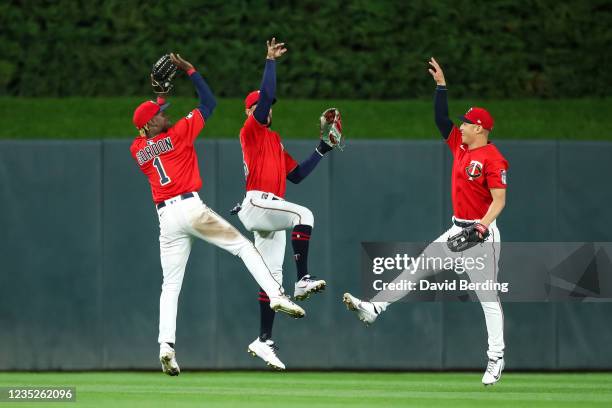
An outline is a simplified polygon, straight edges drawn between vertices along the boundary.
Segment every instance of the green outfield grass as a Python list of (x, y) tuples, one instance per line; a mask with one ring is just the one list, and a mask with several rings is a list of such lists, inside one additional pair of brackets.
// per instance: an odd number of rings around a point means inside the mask
[[(88, 139), (111, 138), (133, 138), (136, 133), (131, 123), (133, 109), (145, 98), (65, 98), (61, 99), (29, 98), (5, 98), (0, 98), (0, 109), (2, 120), (0, 128), (0, 139), (43, 139), (47, 138)], [(274, 128), (285, 138), (318, 138), (318, 117), (324, 108), (332, 106), (340, 108), (343, 114), (345, 132), (349, 139), (429, 139), (439, 137), (433, 121), (432, 103), (431, 99), (395, 101), (337, 100), (289, 100), (281, 98), (274, 108)], [(557, 100), (491, 100), (487, 101), (451, 100), (450, 112), (452, 118), (464, 113), (470, 105), (479, 105), (487, 107), (497, 120), (492, 139), (551, 139), (612, 140), (612, 98), (599, 99)], [(212, 138), (236, 138), (245, 118), (241, 99), (220, 99), (218, 107), (202, 136)], [(169, 98), (173, 105), (168, 112), (175, 121), (196, 106), (196, 98)]]
[(446, 407), (529, 408), (548, 407), (612, 407), (612, 374), (596, 373), (554, 374), (550, 373), (534, 374), (506, 373), (498, 385), (486, 388), (480, 385), (480, 373), (345, 373), (203, 372), (184, 372), (178, 377), (168, 377), (160, 373), (119, 372), (121, 373), (0, 373), (0, 387), (29, 386), (76, 386), (77, 403), (0, 403), (1, 407), (16, 406), (21, 407), (32, 406), (117, 408), (132, 407), (310, 407)]

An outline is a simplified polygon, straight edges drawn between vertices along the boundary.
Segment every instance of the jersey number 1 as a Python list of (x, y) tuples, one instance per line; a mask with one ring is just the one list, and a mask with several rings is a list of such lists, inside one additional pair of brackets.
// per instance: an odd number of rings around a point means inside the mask
[(159, 175), (160, 179), (160, 183), (162, 186), (167, 184), (171, 182), (171, 179), (166, 175), (165, 170), (162, 163), (160, 158), (159, 157), (155, 157), (153, 164), (155, 167)]

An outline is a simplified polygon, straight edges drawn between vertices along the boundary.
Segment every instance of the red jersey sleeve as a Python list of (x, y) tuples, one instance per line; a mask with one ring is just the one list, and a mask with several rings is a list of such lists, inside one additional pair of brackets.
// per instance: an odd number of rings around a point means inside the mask
[(283, 148), (283, 152), (285, 163), (286, 176), (288, 174), (295, 169), (298, 165), (297, 161), (285, 150)]
[(446, 138), (446, 142), (449, 148), (453, 154), (454, 155), (456, 151), (462, 143), (461, 133), (459, 129), (454, 125), (453, 125), (452, 129), (447, 139)]
[(500, 188), (504, 189), (507, 188), (507, 175), (508, 165), (507, 161), (503, 158), (496, 158), (492, 160), (487, 162), (485, 168), (485, 176), (488, 188)]
[(136, 159), (136, 153), (145, 143), (146, 145), (146, 138), (142, 136), (138, 136), (140, 137), (136, 137), (130, 147), (130, 151), (133, 158)]
[(255, 119), (254, 115), (250, 115), (245, 122), (244, 127), (246, 129), (250, 131), (256, 131), (257, 128), (265, 128), (265, 125), (264, 125), (260, 123)]
[(183, 139), (191, 144), (193, 143), (205, 125), (204, 119), (200, 111), (197, 108), (192, 111), (185, 117), (179, 120), (172, 128), (173, 132), (175, 133), (178, 138)]

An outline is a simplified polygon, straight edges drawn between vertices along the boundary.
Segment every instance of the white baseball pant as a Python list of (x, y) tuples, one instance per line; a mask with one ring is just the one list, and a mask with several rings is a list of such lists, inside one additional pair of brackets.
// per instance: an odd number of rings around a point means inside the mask
[(175, 344), (176, 322), (178, 300), (184, 276), (186, 264), (191, 250), (193, 237), (201, 239), (225, 250), (241, 258), (247, 268), (260, 286), (272, 298), (280, 296), (283, 292), (282, 286), (274, 278), (271, 272), (266, 265), (262, 257), (253, 244), (228, 222), (203, 203), (197, 193), (193, 193), (195, 197), (184, 199), (178, 196), (165, 201), (165, 206), (158, 210), (160, 233), (160, 255), (163, 272), (163, 281), (160, 299), (159, 343), (166, 342)]
[[(452, 252), (447, 248), (446, 243), (449, 237), (459, 233), (463, 228), (454, 224), (423, 251), (422, 255), (426, 258), (448, 257), (453, 258), (459, 257), (482, 258), (485, 266), (481, 271), (476, 268), (465, 268), (472, 283), (490, 281), (497, 282), (499, 263), (501, 237), (495, 221), (489, 227), (490, 235), (485, 241), (461, 253)], [(488, 337), (488, 348), (487, 355), (491, 358), (504, 357), (504, 319), (502, 307), (498, 294), (490, 291), (475, 291), (476, 295), (480, 301), (484, 314)], [(385, 310), (388, 305), (408, 295), (409, 291), (380, 291), (371, 300)], [(411, 280), (415, 281), (433, 275), (439, 271), (429, 269), (416, 271), (406, 270), (399, 275), (394, 281)], [(463, 222), (477, 222), (480, 220), (456, 220)]]
[(292, 228), (300, 224), (314, 226), (314, 216), (308, 208), (289, 202), (273, 194), (260, 191), (253, 190), (247, 192), (238, 215), (245, 228), (249, 231), (254, 232), (254, 245), (262, 255), (278, 284), (282, 286), (283, 272), (283, 264), (286, 242), (286, 235), (285, 230)]

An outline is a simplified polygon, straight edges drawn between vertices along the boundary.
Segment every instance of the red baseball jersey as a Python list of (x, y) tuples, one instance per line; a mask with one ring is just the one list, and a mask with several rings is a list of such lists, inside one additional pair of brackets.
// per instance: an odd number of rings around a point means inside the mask
[(454, 125), (447, 141), (454, 158), (452, 173), (452, 197), (454, 216), (461, 219), (470, 220), (482, 219), (486, 213), (492, 201), (490, 189), (497, 188), (506, 188), (508, 163), (496, 147), (490, 142), (484, 146), (470, 150), (462, 142), (460, 130)]
[(204, 119), (199, 109), (194, 109), (185, 117), (180, 120), (167, 131), (159, 134), (152, 138), (144, 136), (137, 137), (132, 144), (130, 149), (132, 156), (138, 164), (140, 169), (148, 178), (151, 188), (154, 203), (158, 203), (187, 192), (197, 192), (202, 186), (202, 181), (200, 176), (197, 157), (194, 146), (194, 141), (205, 125)]
[(258, 122), (252, 114), (245, 121), (240, 133), (240, 140), (242, 148), (247, 191), (256, 190), (272, 193), (280, 197), (284, 197), (286, 188), (286, 175), (296, 168), (298, 164), (284, 148), (279, 134)]

